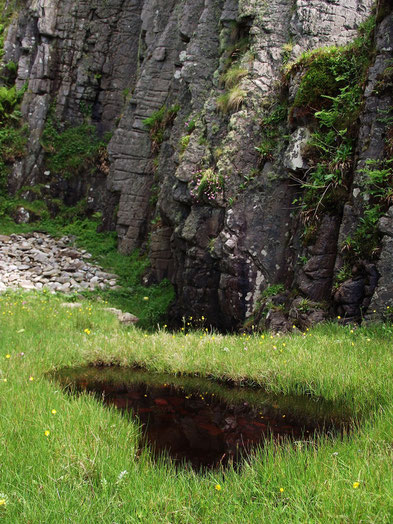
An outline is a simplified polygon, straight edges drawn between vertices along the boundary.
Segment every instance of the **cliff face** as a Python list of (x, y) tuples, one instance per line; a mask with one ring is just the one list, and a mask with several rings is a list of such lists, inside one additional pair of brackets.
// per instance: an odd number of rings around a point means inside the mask
[[(386, 77), (392, 59), (393, 19), (387, 4), (378, 6), (376, 28), (368, 34), (367, 64), (360, 82), (361, 101), (353, 110), (353, 122), (338, 129), (338, 135), (323, 149), (315, 137), (328, 141), (323, 111), (329, 111), (326, 95), (337, 105), (345, 99), (345, 75), (338, 61), (321, 82), (326, 88), (305, 101), (306, 75), (317, 57), (322, 62), (314, 69), (322, 71), (332, 57), (343, 56), (355, 79), (350, 56), (362, 53), (358, 49), (321, 51), (321, 56), (302, 53), (326, 46), (346, 46), (358, 36), (358, 27), (371, 16), (372, 0), (275, 0), (268, 2), (254, 0), (92, 0), (81, 2), (34, 0), (21, 10), (8, 30), (3, 61), (18, 63), (16, 86), (28, 83), (21, 110), (30, 130), (27, 156), (15, 165), (10, 181), (10, 190), (41, 183), (59, 183), (57, 174), (48, 172), (41, 138), (49, 115), (75, 127), (88, 118), (100, 136), (107, 131), (114, 131), (108, 146), (109, 169), (65, 182), (62, 193), (72, 192), (76, 199), (88, 194), (90, 208), (103, 210), (105, 227), (116, 226), (120, 249), (125, 253), (143, 245), (150, 252), (151, 268), (147, 282), (169, 277), (176, 287), (175, 316), (203, 316), (222, 329), (234, 329), (248, 320), (280, 330), (295, 323), (303, 327), (332, 313), (358, 321), (364, 314), (382, 316), (389, 301), (393, 301), (393, 211), (388, 211), (390, 199), (378, 198), (374, 185), (364, 179), (371, 169), (382, 171), (387, 167), (370, 163), (390, 158), (389, 141), (392, 101)], [(378, 249), (366, 254), (348, 241), (368, 242), (369, 229), (361, 236), (361, 227), (370, 210), (370, 197), (379, 209)], [(341, 154), (340, 162), (323, 173), (325, 186), (318, 186), (315, 175), (328, 165), (327, 154)], [(388, 187), (390, 174), (381, 184)], [(326, 194), (340, 195), (327, 201)], [(329, 91), (332, 75), (336, 81)]]

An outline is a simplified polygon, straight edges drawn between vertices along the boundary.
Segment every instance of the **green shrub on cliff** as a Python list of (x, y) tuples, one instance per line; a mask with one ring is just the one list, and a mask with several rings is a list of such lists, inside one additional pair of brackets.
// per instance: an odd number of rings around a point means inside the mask
[[(335, 46), (325, 47), (303, 53), (294, 63), (287, 65), (285, 73), (287, 78), (295, 73), (301, 73), (301, 81), (294, 100), (292, 111), (296, 108), (307, 108), (313, 112), (321, 108), (330, 106), (329, 97), (338, 96), (342, 88), (355, 88), (363, 85), (373, 50), (373, 34), (375, 27), (375, 17), (371, 17), (359, 27), (359, 36), (352, 42), (345, 46), (339, 47)], [(355, 98), (359, 101), (359, 93)]]
[(169, 108), (164, 105), (158, 110), (154, 112), (148, 117), (143, 120), (143, 123), (149, 130), (152, 146), (153, 153), (157, 153), (164, 139), (164, 135), (166, 128), (172, 124), (180, 108), (180, 105), (173, 105)]
[(0, 89), (0, 216), (8, 212), (10, 208), (12, 200), (8, 194), (7, 188), (8, 180), (8, 176), (15, 161), (19, 160), (24, 157), (28, 134), (28, 126), (23, 124), (19, 109), (19, 105), (25, 89), (18, 90), (14, 87), (9, 88), (3, 85)]
[(99, 137), (94, 126), (86, 122), (76, 126), (72, 126), (62, 129), (58, 121), (51, 116), (47, 122), (42, 137), (42, 144), (43, 148), (46, 153), (46, 168), (54, 174), (67, 178), (98, 170), (106, 173), (108, 169), (106, 147), (110, 136)]
[(304, 221), (308, 222), (319, 219), (323, 212), (338, 212), (348, 197), (348, 192), (351, 182), (355, 140), (358, 124), (357, 120), (361, 109), (364, 87), (367, 76), (367, 72), (373, 56), (373, 36), (375, 25), (375, 18), (371, 17), (359, 29), (359, 36), (352, 42), (345, 46), (338, 47), (334, 46), (322, 48), (305, 53), (294, 63), (288, 66), (286, 75), (300, 74), (300, 84), (289, 112), (290, 121), (302, 124), (306, 120), (308, 125), (313, 128), (313, 133), (304, 153), (307, 158), (310, 168), (301, 184), (304, 190), (302, 197), (296, 200), (300, 207)]

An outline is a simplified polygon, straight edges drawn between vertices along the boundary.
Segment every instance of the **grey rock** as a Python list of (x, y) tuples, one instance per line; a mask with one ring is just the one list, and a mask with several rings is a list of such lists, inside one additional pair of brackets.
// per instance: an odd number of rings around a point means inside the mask
[(156, 47), (153, 53), (153, 57), (156, 61), (160, 62), (165, 60), (166, 56), (166, 48), (164, 47)]
[(123, 313), (118, 317), (120, 322), (125, 325), (131, 325), (136, 324), (139, 320), (138, 318), (130, 313)]
[(71, 309), (79, 309), (83, 308), (83, 304), (79, 302), (63, 302), (61, 305), (61, 307)]
[[(104, 289), (110, 285), (106, 276), (114, 277), (111, 284), (116, 283), (116, 275), (103, 272), (100, 266), (87, 265), (78, 259), (83, 254), (74, 249), (65, 254), (72, 255), (74, 258), (64, 256), (64, 247), (68, 242), (67, 238), (57, 241), (46, 235), (35, 233), (34, 234), (16, 235), (11, 235), (12, 246), (7, 243), (0, 243), (0, 278), (6, 289), (10, 286), (14, 288), (18, 286), (28, 290), (41, 289), (47, 285), (53, 291), (66, 292), (71, 289), (76, 291), (81, 287), (94, 289), (97, 285), (100, 289)], [(75, 270), (81, 266), (86, 266), (87, 272)], [(87, 275), (94, 279), (92, 285)]]
[(26, 280), (22, 280), (19, 282), (19, 286), (27, 290), (31, 290), (35, 289), (35, 285), (31, 282)]
[(283, 163), (286, 168), (294, 172), (299, 171), (304, 171), (308, 166), (303, 154), (304, 147), (306, 146), (310, 139), (311, 134), (309, 130), (304, 127), (300, 127), (291, 135), (290, 142), (285, 152), (284, 157)]
[(106, 311), (109, 312), (115, 315), (122, 324), (127, 325), (131, 325), (136, 324), (139, 320), (138, 318), (130, 313), (126, 312), (125, 313), (120, 310), (121, 309), (113, 308), (103, 308), (105, 312)]
[(14, 219), (17, 224), (25, 223), (29, 223), (31, 216), (29, 212), (23, 207), (18, 207), (14, 213)]

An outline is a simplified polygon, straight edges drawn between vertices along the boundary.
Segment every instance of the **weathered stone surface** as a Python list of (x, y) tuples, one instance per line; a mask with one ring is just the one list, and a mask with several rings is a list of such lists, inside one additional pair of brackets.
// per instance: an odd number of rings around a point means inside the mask
[(317, 301), (329, 300), (331, 293), (335, 262), (337, 253), (337, 240), (339, 232), (340, 222), (340, 217), (325, 215), (322, 220), (317, 235), (317, 240), (310, 250), (311, 257), (302, 269), (298, 272), (298, 285), (300, 290), (313, 301)]
[(393, 219), (393, 207), (391, 207), (386, 216), (380, 220), (380, 227), (381, 231), (384, 235), (382, 242), (382, 248), (380, 257), (376, 267), (379, 275), (378, 285), (372, 298), (367, 316), (368, 319), (385, 318), (386, 314), (386, 309), (393, 306)]
[(302, 171), (308, 168), (307, 163), (303, 157), (303, 150), (305, 146), (308, 142), (311, 135), (310, 131), (306, 128), (300, 127), (291, 135), (290, 142), (286, 151), (284, 155), (284, 167), (292, 171)]

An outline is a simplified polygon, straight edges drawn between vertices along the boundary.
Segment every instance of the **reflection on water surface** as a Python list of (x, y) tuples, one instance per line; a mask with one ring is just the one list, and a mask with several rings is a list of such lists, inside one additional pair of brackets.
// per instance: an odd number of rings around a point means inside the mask
[(303, 397), (269, 395), (261, 389), (231, 386), (196, 377), (178, 377), (171, 375), (154, 374), (138, 369), (111, 367), (85, 367), (61, 370), (52, 376), (66, 388), (78, 392), (88, 392), (94, 394), (106, 404), (113, 405), (123, 411), (130, 411), (137, 416), (144, 429), (143, 441), (151, 446), (155, 454), (166, 454), (176, 461), (186, 461), (196, 468), (212, 468), (230, 463), (238, 463), (240, 458), (251, 451), (256, 446), (262, 446), (266, 439), (301, 441), (310, 441), (322, 432), (334, 435), (343, 431), (348, 427), (349, 416), (332, 403)]

